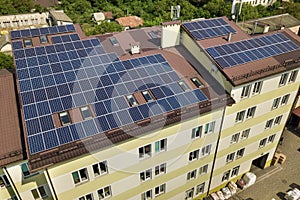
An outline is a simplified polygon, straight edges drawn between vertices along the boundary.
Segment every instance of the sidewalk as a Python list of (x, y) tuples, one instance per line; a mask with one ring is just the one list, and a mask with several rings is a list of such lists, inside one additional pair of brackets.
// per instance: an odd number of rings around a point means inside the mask
[(300, 133), (292, 130), (286, 130), (283, 134), (284, 139), (283, 144), (278, 147), (278, 150), (287, 156), (286, 162), (282, 165), (272, 166), (263, 170), (254, 169), (254, 172), (257, 176), (257, 180), (255, 184), (245, 189), (240, 191), (231, 198), (231, 200), (270, 200), (273, 198), (276, 200), (283, 200), (284, 195), (289, 189), (296, 188), (300, 189)]

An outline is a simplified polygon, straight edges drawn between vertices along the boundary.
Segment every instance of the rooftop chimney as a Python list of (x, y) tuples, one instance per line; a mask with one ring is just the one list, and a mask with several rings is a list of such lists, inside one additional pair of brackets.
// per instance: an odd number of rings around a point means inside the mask
[(227, 40), (229, 43), (231, 41), (232, 33), (230, 33), (232, 32), (228, 33)]
[(131, 54), (136, 54), (140, 53), (140, 44), (138, 43), (133, 43), (135, 44), (130, 44), (131, 50), (130, 49)]

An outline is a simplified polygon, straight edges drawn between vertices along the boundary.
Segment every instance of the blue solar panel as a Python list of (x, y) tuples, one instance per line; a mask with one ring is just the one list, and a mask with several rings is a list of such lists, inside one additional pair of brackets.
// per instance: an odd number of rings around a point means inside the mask
[(30, 152), (32, 154), (45, 150), (45, 147), (42, 135), (40, 134), (36, 135), (33, 136), (29, 137), (28, 136), (28, 140)]
[(23, 47), (23, 43), (20, 41), (14, 41), (16, 42), (12, 42), (12, 47), (14, 50), (18, 49), (22, 49)]
[(223, 18), (216, 18), (214, 19), (209, 19), (197, 21), (183, 23), (183, 25), (187, 31), (189, 31), (193, 37), (197, 40), (202, 40), (202, 39), (218, 37), (230, 33), (236, 33), (236, 30), (231, 27), (227, 22), (225, 22)]
[(277, 33), (272, 35), (263, 36), (238, 42), (227, 44), (219, 46), (207, 48), (206, 50), (210, 55), (210, 56), (214, 58), (217, 63), (223, 68), (231, 67), (254, 61), (261, 59), (279, 55), (285, 53), (299, 49), (299, 46), (286, 37), (283, 33)]

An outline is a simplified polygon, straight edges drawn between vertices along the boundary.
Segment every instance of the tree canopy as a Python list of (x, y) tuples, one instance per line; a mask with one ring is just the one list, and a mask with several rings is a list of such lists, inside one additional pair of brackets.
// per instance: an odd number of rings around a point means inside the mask
[(12, 56), (4, 54), (5, 53), (0, 52), (0, 69), (2, 69), (7, 68), (5, 69), (13, 68), (14, 65)]

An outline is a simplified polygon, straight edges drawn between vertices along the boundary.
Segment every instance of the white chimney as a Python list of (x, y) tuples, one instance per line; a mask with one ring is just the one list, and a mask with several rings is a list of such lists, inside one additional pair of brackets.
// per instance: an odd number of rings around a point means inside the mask
[(232, 33), (230, 33), (232, 32), (228, 33), (227, 40), (229, 43), (231, 41)]
[(130, 44), (131, 50), (130, 49), (131, 54), (136, 54), (140, 53), (140, 44), (138, 43), (134, 43), (136, 44)]

